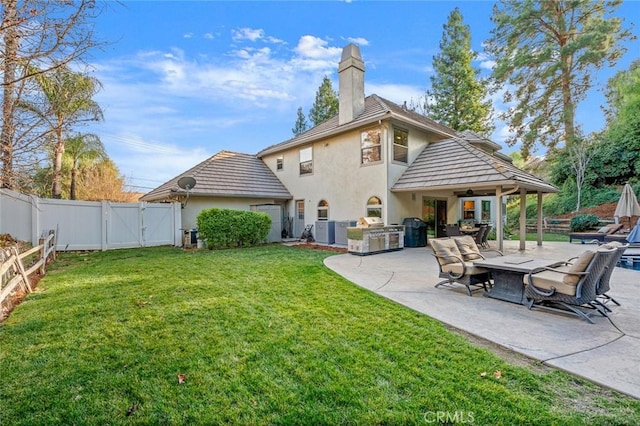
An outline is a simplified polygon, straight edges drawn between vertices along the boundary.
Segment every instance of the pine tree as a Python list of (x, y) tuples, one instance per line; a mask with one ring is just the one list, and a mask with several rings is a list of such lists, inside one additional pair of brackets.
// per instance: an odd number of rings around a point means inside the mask
[(317, 91), (314, 103), (309, 112), (309, 117), (313, 124), (315, 126), (332, 117), (338, 113), (339, 102), (337, 93), (333, 89), (330, 79), (325, 75), (322, 82)]
[(443, 34), (440, 44), (440, 53), (433, 58), (433, 63), (435, 74), (431, 78), (432, 89), (429, 95), (433, 97), (434, 104), (429, 106), (427, 113), (433, 119), (458, 131), (470, 130), (488, 137), (493, 130), (491, 101), (486, 99), (487, 91), (486, 86), (478, 79), (480, 71), (473, 68), (472, 61), (478, 56), (471, 48), (471, 37), (469, 27), (463, 23), (463, 17), (457, 7), (450, 14), (447, 22), (443, 27)]
[(492, 76), (496, 89), (505, 89), (504, 100), (516, 104), (501, 116), (515, 133), (507, 142), (511, 147), (518, 141), (522, 143), (522, 153), (526, 158), (536, 143), (552, 149), (560, 142), (570, 145), (576, 136), (575, 111), (578, 104), (592, 85), (591, 77), (597, 69), (606, 65), (613, 66), (626, 50), (620, 42), (633, 38), (629, 30), (624, 28), (622, 19), (608, 16), (620, 5), (621, 0), (549, 0), (539, 1), (501, 0), (494, 8), (492, 19), (495, 25), (487, 44), (487, 51), (496, 61)]
[(308, 128), (308, 124), (305, 116), (302, 110), (302, 107), (298, 107), (297, 114), (297, 118), (294, 126), (295, 127), (291, 129), (295, 137), (305, 132)]

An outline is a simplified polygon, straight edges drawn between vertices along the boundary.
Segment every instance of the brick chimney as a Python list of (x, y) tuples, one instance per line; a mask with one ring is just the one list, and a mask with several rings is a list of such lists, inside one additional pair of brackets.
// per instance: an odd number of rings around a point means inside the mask
[(339, 125), (345, 124), (350, 122), (359, 116), (364, 110), (364, 73), (365, 69), (359, 47), (354, 44), (349, 44), (343, 48), (342, 55), (338, 70), (339, 76)]

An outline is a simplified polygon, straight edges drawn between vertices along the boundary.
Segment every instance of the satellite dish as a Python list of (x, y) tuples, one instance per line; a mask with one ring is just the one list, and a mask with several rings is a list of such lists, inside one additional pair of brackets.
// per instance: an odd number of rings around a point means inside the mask
[(177, 185), (182, 189), (188, 191), (196, 186), (196, 181), (193, 177), (189, 176), (185, 176), (181, 178), (177, 181)]
[(186, 199), (182, 205), (182, 208), (186, 207), (187, 204), (189, 199), (189, 191), (195, 187), (196, 183), (196, 179), (190, 176), (185, 176), (180, 178), (177, 182), (177, 184), (179, 187), (187, 192)]

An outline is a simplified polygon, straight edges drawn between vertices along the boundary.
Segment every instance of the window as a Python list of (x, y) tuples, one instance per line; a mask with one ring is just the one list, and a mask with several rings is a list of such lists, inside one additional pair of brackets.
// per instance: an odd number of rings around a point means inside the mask
[(318, 215), (318, 220), (328, 220), (328, 215), (329, 205), (327, 201), (326, 200), (322, 200), (318, 203), (318, 207), (317, 211)]
[(300, 201), (296, 201), (296, 209), (297, 219), (300, 221), (304, 221), (304, 200), (298, 200)]
[(300, 175), (310, 174), (313, 173), (313, 151), (312, 147), (308, 147), (300, 150), (299, 152), (300, 158)]
[(361, 132), (361, 163), (364, 164), (381, 161), (381, 128), (377, 128), (372, 130)]
[(475, 218), (475, 201), (471, 200), (465, 200), (467, 201), (463, 201), (463, 219), (466, 220), (474, 220)]
[(487, 200), (483, 200), (481, 203), (481, 218), (482, 222), (489, 222), (491, 218), (491, 201)]
[(276, 160), (276, 168), (279, 172), (279, 170), (283, 170), (283, 156), (278, 156)]
[(408, 162), (408, 132), (403, 130), (398, 129), (394, 129), (393, 152), (393, 157), (394, 161), (406, 163)]
[(367, 217), (377, 217), (382, 218), (382, 202), (380, 198), (375, 196), (373, 196), (368, 199), (367, 203), (366, 214)]

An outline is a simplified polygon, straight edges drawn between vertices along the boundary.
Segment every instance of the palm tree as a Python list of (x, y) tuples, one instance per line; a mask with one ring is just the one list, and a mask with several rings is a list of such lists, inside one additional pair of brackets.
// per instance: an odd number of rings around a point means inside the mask
[(34, 80), (40, 88), (45, 100), (43, 107), (30, 102), (22, 106), (39, 116), (46, 121), (54, 137), (53, 150), (54, 154), (52, 198), (61, 198), (62, 188), (62, 159), (65, 149), (65, 141), (64, 134), (73, 126), (86, 121), (100, 121), (104, 118), (101, 108), (92, 98), (102, 86), (96, 78), (80, 73), (74, 72), (66, 65), (61, 65), (48, 72), (35, 74)]
[(90, 133), (78, 134), (65, 140), (65, 155), (71, 161), (71, 166), (70, 199), (75, 201), (77, 194), (77, 174), (82, 163), (86, 164), (108, 159), (104, 146), (97, 135)]

